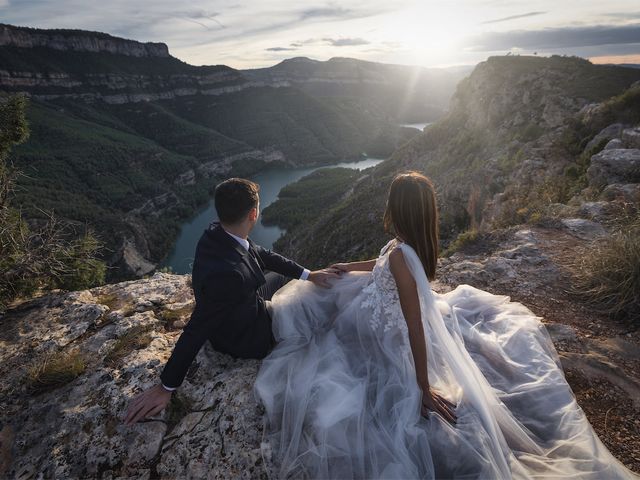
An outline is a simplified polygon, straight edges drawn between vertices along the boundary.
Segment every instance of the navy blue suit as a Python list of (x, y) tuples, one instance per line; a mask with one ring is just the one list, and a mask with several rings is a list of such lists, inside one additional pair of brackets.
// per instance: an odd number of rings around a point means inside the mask
[(264, 270), (269, 270), (293, 278), (300, 278), (304, 268), (295, 262), (256, 244), (249, 238), (250, 251), (246, 250), (222, 228), (219, 222), (213, 222), (200, 238), (196, 248), (192, 277), (192, 286), (195, 298), (195, 307), (190, 319), (178, 340), (161, 376), (162, 383), (168, 387), (176, 387), (181, 384), (193, 360), (206, 340), (210, 341), (215, 350), (241, 358), (264, 358), (272, 348), (273, 342), (270, 317), (263, 298), (258, 294), (258, 288), (265, 284)]

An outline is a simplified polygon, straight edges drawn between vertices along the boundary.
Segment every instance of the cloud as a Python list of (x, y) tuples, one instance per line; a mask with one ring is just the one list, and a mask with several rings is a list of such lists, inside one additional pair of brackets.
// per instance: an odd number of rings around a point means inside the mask
[(323, 38), (310, 38), (303, 40), (301, 40), (290, 43), (290, 46), (298, 48), (303, 46), (310, 45), (329, 45), (338, 47), (347, 46), (352, 46), (367, 45), (371, 43), (371, 42), (362, 38), (334, 38), (327, 37)]
[(350, 9), (346, 9), (342, 7), (331, 7), (327, 6), (327, 7), (312, 8), (301, 11), (299, 15), (301, 20), (312, 18), (321, 17), (349, 17), (354, 14), (354, 11)]
[(296, 48), (284, 47), (271, 47), (264, 50), (274, 52), (288, 51), (292, 51), (296, 50)]
[(504, 32), (487, 32), (467, 39), (463, 45), (467, 51), (491, 52), (518, 48), (527, 50), (552, 49), (608, 45), (640, 44), (640, 24), (618, 26), (612, 25), (596, 25), (580, 27), (548, 28), (537, 30), (520, 30)]
[(222, 28), (226, 28), (217, 18), (220, 14), (216, 12), (208, 12), (204, 10), (196, 10), (194, 11), (184, 12), (186, 19), (199, 23), (207, 28), (210, 28), (200, 21), (209, 20), (215, 23)]
[(640, 17), (640, 11), (636, 11), (638, 12), (612, 12), (604, 14), (603, 15), (604, 17), (619, 18), (626, 20), (639, 19)]
[(324, 38), (321, 40), (330, 45), (339, 47), (344, 46), (351, 46), (366, 45), (371, 43), (365, 39), (359, 38), (341, 38), (337, 39), (331, 38)]
[(492, 20), (481, 22), (481, 24), (487, 24), (496, 23), (517, 19), (545, 14), (548, 12), (542, 11), (536, 11), (534, 12), (530, 12), (522, 14), (510, 16)]

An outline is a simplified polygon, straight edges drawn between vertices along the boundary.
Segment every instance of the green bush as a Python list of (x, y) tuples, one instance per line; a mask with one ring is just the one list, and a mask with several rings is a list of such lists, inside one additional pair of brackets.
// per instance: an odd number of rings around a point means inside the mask
[(446, 249), (442, 251), (441, 256), (445, 257), (449, 257), (454, 253), (464, 248), (464, 246), (471, 244), (478, 239), (479, 233), (477, 229), (473, 228), (460, 233), (449, 245)]

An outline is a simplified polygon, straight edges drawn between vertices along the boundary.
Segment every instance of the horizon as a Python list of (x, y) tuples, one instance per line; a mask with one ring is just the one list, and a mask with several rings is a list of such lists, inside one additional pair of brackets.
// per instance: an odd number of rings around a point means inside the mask
[(596, 63), (640, 63), (640, 9), (635, 1), (615, 1), (604, 4), (592, 0), (557, 3), (546, 0), (532, 2), (493, 0), (462, 0), (458, 2), (402, 0), (391, 6), (380, 0), (331, 2), (310, 2), (294, 9), (283, 0), (264, 0), (248, 6), (233, 2), (218, 2), (213, 9), (210, 1), (196, 0), (185, 9), (166, 0), (155, 1), (152, 8), (139, 1), (116, 0), (108, 4), (75, 0), (0, 0), (0, 14), (5, 24), (44, 29), (75, 29), (107, 33), (113, 36), (143, 42), (159, 42), (167, 44), (171, 55), (191, 65), (226, 65), (239, 70), (272, 66), (288, 58), (303, 57), (324, 61), (334, 57), (356, 58), (365, 61), (436, 68), (459, 66), (473, 66), (491, 56), (513, 54), (545, 56), (558, 55), (578, 56)]

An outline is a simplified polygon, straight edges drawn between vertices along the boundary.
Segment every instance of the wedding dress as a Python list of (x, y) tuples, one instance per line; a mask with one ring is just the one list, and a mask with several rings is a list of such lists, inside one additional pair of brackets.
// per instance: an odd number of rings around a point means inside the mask
[[(550, 478), (610, 479), (639, 478), (618, 461), (601, 442), (578, 404), (566, 381), (556, 351), (541, 320), (522, 304), (464, 284), (445, 294), (433, 292), (414, 248), (393, 239), (382, 249), (372, 272), (346, 272), (329, 290), (301, 280), (292, 280), (273, 296), (273, 331), (278, 344), (262, 362), (254, 387), (254, 395), (265, 407), (264, 445), (270, 445), (279, 478), (463, 478), (467, 479)], [(417, 386), (414, 360), (394, 278), (388, 265), (391, 247), (400, 248), (417, 285), (425, 335), (429, 383), (437, 392), (457, 404), (455, 426), (431, 411), (426, 418), (421, 415), (421, 389)]]

